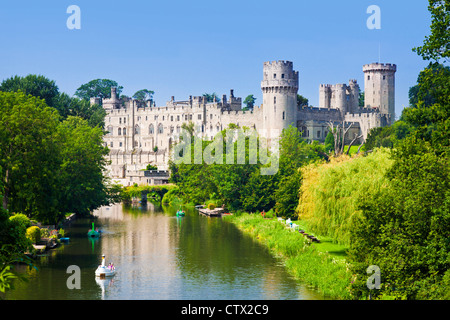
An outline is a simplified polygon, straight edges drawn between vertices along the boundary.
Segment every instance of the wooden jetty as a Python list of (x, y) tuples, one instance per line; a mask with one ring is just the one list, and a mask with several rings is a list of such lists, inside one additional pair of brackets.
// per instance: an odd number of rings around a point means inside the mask
[(224, 209), (222, 208), (218, 208), (211, 210), (207, 208), (198, 208), (199, 212), (200, 213), (206, 216), (215, 217), (221, 217), (224, 212)]

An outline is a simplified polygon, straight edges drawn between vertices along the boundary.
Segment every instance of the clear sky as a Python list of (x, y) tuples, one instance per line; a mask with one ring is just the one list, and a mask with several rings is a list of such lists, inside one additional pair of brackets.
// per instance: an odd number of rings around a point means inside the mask
[[(173, 95), (178, 100), (186, 100), (191, 95), (216, 92), (220, 98), (234, 88), (235, 95), (244, 98), (250, 94), (255, 94), (257, 106), (262, 102), (261, 83), (263, 62), (272, 60), (291, 60), (300, 75), (299, 93), (308, 98), (311, 105), (318, 106), (320, 83), (348, 83), (348, 79), (356, 79), (363, 91), (364, 87), (362, 65), (378, 61), (380, 52), (381, 62), (397, 63), (396, 84), (396, 115), (408, 104), (408, 89), (416, 83), (418, 74), (428, 63), (410, 49), (422, 44), (429, 31), (431, 19), (427, 9), (428, 1), (384, 0), (325, 0), (321, 1), (285, 0), (270, 1), (262, 0), (226, 0), (156, 1), (72, 0), (8, 1), (2, 0), (0, 8), (0, 81), (15, 75), (41, 74), (55, 81), (61, 91), (72, 95), (80, 85), (98, 78), (113, 79), (125, 88), (122, 94), (131, 95), (142, 88), (154, 90), (157, 106), (163, 106)], [(370, 15), (365, 12), (370, 5), (378, 5), (381, 10), (381, 30), (369, 30), (365, 24)], [(71, 14), (65, 13), (70, 5), (78, 5), (81, 10), (81, 30), (69, 30), (65, 24)]]

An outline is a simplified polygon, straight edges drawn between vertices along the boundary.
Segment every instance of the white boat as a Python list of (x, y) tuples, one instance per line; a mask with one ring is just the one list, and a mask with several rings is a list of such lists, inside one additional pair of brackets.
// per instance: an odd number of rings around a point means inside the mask
[(116, 271), (115, 267), (113, 265), (109, 266), (106, 266), (105, 263), (105, 255), (102, 255), (102, 264), (96, 269), (95, 274), (96, 276), (101, 278), (114, 276)]

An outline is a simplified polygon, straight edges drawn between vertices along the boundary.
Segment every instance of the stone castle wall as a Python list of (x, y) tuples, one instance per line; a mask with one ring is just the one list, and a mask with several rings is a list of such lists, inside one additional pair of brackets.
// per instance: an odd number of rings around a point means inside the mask
[[(371, 128), (388, 125), (393, 122), (395, 107), (393, 97), (395, 90), (395, 65), (385, 64), (370, 64), (363, 67), (365, 76), (366, 104), (364, 108), (359, 107), (359, 86), (355, 80), (350, 80), (349, 84), (319, 85), (319, 107), (297, 107), (297, 98), (299, 73), (293, 69), (293, 63), (288, 61), (264, 62), (262, 86), (263, 103), (248, 111), (242, 111), (242, 98), (234, 96), (233, 89), (228, 97), (223, 95), (221, 101), (207, 102), (204, 97), (190, 96), (188, 100), (176, 101), (174, 97), (163, 106), (157, 107), (150, 101), (143, 102), (132, 99), (118, 99), (115, 87), (111, 89), (111, 98), (101, 101), (97, 98), (92, 98), (90, 103), (101, 103), (106, 111), (105, 128), (109, 133), (104, 137), (105, 144), (110, 148), (108, 170), (111, 177), (118, 180), (123, 184), (146, 183), (141, 170), (150, 163), (157, 166), (161, 170), (167, 170), (172, 146), (179, 141), (183, 123), (193, 122), (196, 135), (211, 141), (217, 133), (225, 129), (231, 124), (255, 129), (260, 132), (274, 129), (279, 132), (290, 125), (296, 126), (306, 139), (324, 141), (329, 129), (328, 123), (340, 124), (344, 121), (353, 124), (348, 136), (349, 140), (362, 133), (365, 140)], [(373, 100), (380, 105), (374, 107)], [(368, 94), (369, 87), (373, 92)]]

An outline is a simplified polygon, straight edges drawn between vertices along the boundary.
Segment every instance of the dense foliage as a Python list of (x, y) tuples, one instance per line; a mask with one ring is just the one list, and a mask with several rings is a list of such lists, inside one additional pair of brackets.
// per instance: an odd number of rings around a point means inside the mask
[(307, 222), (312, 231), (324, 236), (328, 236), (343, 244), (349, 244), (351, 234), (353, 227), (354, 219), (361, 214), (358, 207), (363, 199), (369, 197), (373, 193), (377, 193), (386, 186), (387, 180), (385, 176), (386, 171), (391, 167), (393, 162), (390, 158), (390, 152), (385, 149), (379, 149), (365, 157), (361, 156), (354, 157), (342, 156), (338, 158), (331, 158), (329, 162), (317, 164), (312, 164), (301, 169), (303, 177), (303, 182), (300, 188), (300, 199), (298, 203), (297, 212), (299, 218)]
[(76, 213), (85, 214), (109, 201), (107, 182), (103, 172), (106, 163), (104, 157), (109, 150), (102, 143), (103, 133), (102, 128), (90, 126), (87, 120), (70, 116), (62, 122), (55, 109), (47, 106), (45, 100), (20, 92), (0, 92), (0, 162), (2, 205), (3, 210), (24, 213), (29, 217), (45, 223), (56, 223), (67, 213)]
[[(259, 160), (265, 158), (261, 152), (266, 146), (261, 138), (252, 136), (255, 132), (231, 126), (231, 129), (222, 131), (216, 138), (216, 142), (221, 143), (224, 151), (222, 163), (213, 163), (207, 164), (203, 158), (202, 163), (171, 163), (171, 181), (179, 187), (179, 195), (186, 202), (197, 204), (204, 203), (209, 200), (213, 200), (219, 204), (224, 204), (232, 210), (244, 210), (248, 212), (267, 211), (274, 208), (279, 216), (292, 217), (298, 202), (298, 189), (301, 182), (301, 174), (298, 169), (301, 166), (326, 156), (323, 146), (316, 143), (310, 144), (301, 138), (301, 135), (296, 128), (291, 127), (283, 131), (279, 143), (279, 154), (272, 154), (272, 162), (265, 164), (260, 161), (250, 162), (250, 154), (256, 154)], [(234, 163), (227, 163), (226, 158), (227, 135), (234, 127), (236, 135), (242, 135), (243, 139), (237, 139), (233, 140), (231, 149), (234, 154)], [(277, 173), (269, 175), (261, 174), (261, 169), (269, 167), (274, 163), (278, 164)], [(201, 141), (199, 147), (203, 154), (212, 145), (212, 141)], [(194, 157), (195, 141), (191, 141), (191, 150), (192, 160)], [(245, 150), (239, 147), (239, 143), (245, 144)], [(237, 161), (242, 158), (246, 161)], [(255, 145), (250, 141), (256, 141)]]

